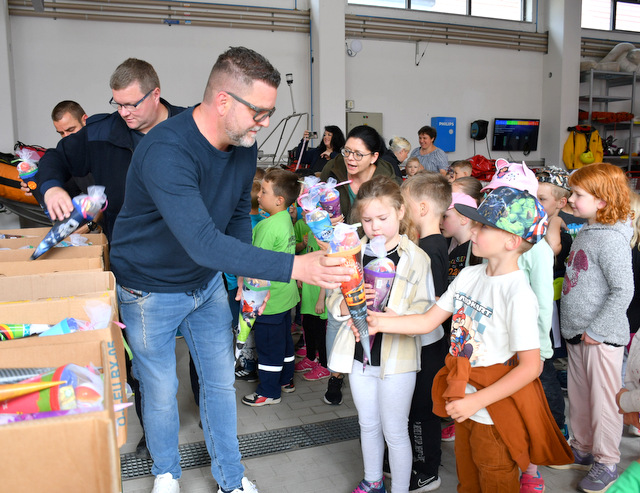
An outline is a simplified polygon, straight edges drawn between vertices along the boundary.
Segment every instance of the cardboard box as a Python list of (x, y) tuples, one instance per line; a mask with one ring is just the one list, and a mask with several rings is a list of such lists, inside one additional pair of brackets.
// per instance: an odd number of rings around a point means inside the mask
[(89, 270), (104, 270), (105, 264), (104, 259), (105, 245), (95, 245), (75, 248), (55, 248), (35, 260), (30, 260), (33, 250), (8, 250), (0, 251), (0, 276), (20, 276), (53, 272)]
[[(4, 249), (8, 248), (14, 250), (20, 249), (26, 246), (36, 248), (51, 228), (25, 228), (21, 229), (0, 230), (0, 235), (11, 235), (22, 236), (19, 238), (14, 238), (0, 239), (0, 249)], [(108, 242), (106, 236), (101, 233), (89, 233), (81, 235), (93, 246), (100, 245), (101, 247), (100, 251), (107, 271), (109, 267)], [(42, 256), (40, 260), (45, 258), (49, 259), (53, 258), (57, 258), (57, 251), (67, 249), (73, 249), (81, 247), (55, 247)]]
[(65, 272), (40, 274), (0, 278), (0, 293), (2, 293), (2, 302), (24, 301), (66, 297), (83, 294), (115, 290), (115, 277), (111, 272), (103, 271), (73, 271)]
[[(3, 454), (3, 470), (0, 490), (10, 492), (35, 492), (62, 493), (75, 492), (116, 493), (121, 491), (120, 462), (114, 426), (113, 397), (109, 390), (113, 385), (110, 372), (105, 371), (105, 409), (102, 411), (16, 423), (0, 426), (0, 443)], [(97, 339), (52, 345), (44, 338), (29, 338), (22, 341), (8, 341), (7, 345), (0, 343), (0, 367), (59, 366), (70, 363), (82, 365), (93, 363), (107, 369), (111, 365), (107, 341)], [(17, 345), (12, 342), (23, 342)]]
[[(5, 351), (14, 349), (19, 353), (26, 348), (33, 346), (45, 346), (55, 353), (57, 346), (105, 342), (108, 350), (105, 372), (109, 372), (111, 378), (112, 400), (117, 403), (126, 402), (126, 370), (122, 329), (113, 322), (108, 328), (47, 337), (30, 337), (0, 342), (0, 367), (55, 366), (40, 362), (28, 363), (12, 358), (13, 364), (7, 363)], [(84, 320), (88, 318), (84, 310), (86, 300), (111, 300), (115, 304), (115, 291), (105, 291), (101, 293), (88, 293), (66, 298), (54, 298), (46, 300), (18, 301), (0, 304), (0, 323), (37, 323), (54, 325), (69, 316)], [(126, 444), (127, 428), (127, 409), (115, 413), (118, 447)], [(117, 308), (113, 320), (117, 320)]]

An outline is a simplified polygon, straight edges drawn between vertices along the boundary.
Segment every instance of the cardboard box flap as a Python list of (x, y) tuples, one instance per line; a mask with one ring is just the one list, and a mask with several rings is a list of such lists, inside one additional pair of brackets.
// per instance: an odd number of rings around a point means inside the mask
[[(19, 249), (25, 246), (30, 246), (36, 248), (44, 237), (45, 234), (37, 236), (27, 236), (20, 238), (10, 238), (0, 239), (0, 249), (6, 248), (13, 249)], [(105, 235), (100, 233), (101, 234), (82, 234), (81, 237), (86, 238), (88, 245), (107, 245), (107, 240)]]
[(85, 308), (91, 303), (100, 302), (110, 306), (112, 311), (111, 320), (119, 320), (118, 308), (115, 290), (96, 293), (86, 293), (72, 297), (44, 299), (29, 301), (23, 301), (0, 303), (0, 323), (8, 324), (37, 323), (56, 324), (65, 318), (72, 317), (82, 320), (90, 320)]
[(0, 278), (0, 293), (3, 293), (2, 300), (8, 302), (67, 297), (87, 293), (93, 293), (110, 290), (115, 290), (115, 277), (111, 272), (103, 271), (73, 271), (64, 272)]
[[(104, 245), (90, 245), (79, 247), (64, 247), (58, 248), (54, 247), (32, 262), (38, 262), (46, 260), (73, 259), (82, 258), (102, 257), (104, 253)], [(16, 250), (0, 250), (0, 262), (29, 261), (35, 249), (18, 249)]]
[(103, 258), (97, 257), (90, 258), (79, 258), (43, 260), (39, 259), (34, 261), (28, 260), (20, 261), (4, 262), (0, 261), (0, 277), (5, 276), (19, 276), (58, 272), (77, 271), (104, 271), (105, 265)]

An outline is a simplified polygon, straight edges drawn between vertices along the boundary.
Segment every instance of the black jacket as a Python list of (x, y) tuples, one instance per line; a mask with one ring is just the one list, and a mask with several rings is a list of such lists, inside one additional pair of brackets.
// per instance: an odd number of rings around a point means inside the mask
[[(39, 162), (39, 169), (36, 177), (43, 196), (52, 187), (61, 186), (71, 177), (82, 177), (92, 173), (95, 184), (104, 186), (108, 202), (103, 218), (103, 226), (106, 236), (110, 240), (115, 221), (124, 201), (126, 175), (136, 144), (140, 139), (136, 132), (128, 127), (117, 111), (110, 114), (96, 114), (87, 119), (86, 126), (76, 133), (61, 139), (56, 148), (48, 150)], [(168, 109), (170, 118), (181, 112), (186, 108), (173, 106), (161, 98), (161, 103)]]

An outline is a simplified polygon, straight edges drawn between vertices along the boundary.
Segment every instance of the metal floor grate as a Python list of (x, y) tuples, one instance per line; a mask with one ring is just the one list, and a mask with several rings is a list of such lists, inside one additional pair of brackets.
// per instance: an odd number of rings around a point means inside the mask
[[(359, 427), (356, 415), (322, 422), (242, 435), (238, 436), (240, 451), (243, 459), (246, 459), (298, 449), (306, 448), (359, 438)], [(181, 458), (180, 464), (182, 469), (200, 468), (210, 465), (210, 458), (204, 441), (179, 446), (179, 451)], [(151, 475), (152, 460), (137, 458), (134, 453), (120, 455), (122, 480), (129, 480)]]

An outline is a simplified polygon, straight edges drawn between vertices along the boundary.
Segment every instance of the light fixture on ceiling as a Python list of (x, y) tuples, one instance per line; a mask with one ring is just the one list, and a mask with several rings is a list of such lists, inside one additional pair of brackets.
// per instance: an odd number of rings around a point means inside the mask
[(361, 51), (363, 46), (361, 41), (357, 39), (356, 39), (354, 40), (353, 40), (349, 43), (346, 42), (346, 51), (347, 55), (351, 57), (355, 57), (357, 53)]

